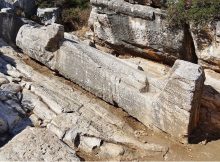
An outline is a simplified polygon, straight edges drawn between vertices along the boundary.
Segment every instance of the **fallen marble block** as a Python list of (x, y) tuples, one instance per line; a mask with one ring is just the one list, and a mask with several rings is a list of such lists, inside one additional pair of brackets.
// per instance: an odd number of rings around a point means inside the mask
[[(48, 35), (48, 30), (54, 28), (54, 26), (50, 25), (46, 27), (33, 27), (29, 25), (24, 25), (20, 30), (17, 37), (17, 45), (28, 55), (44, 64), (50, 68), (58, 72), (65, 77), (71, 80), (90, 92), (110, 103), (120, 107), (147, 126), (155, 127), (170, 134), (175, 137), (182, 140), (189, 136), (198, 123), (198, 112), (199, 110), (202, 91), (205, 79), (203, 69), (198, 65), (184, 61), (177, 60), (172, 68), (166, 76), (155, 78), (150, 76), (145, 72), (126, 62), (109, 54), (100, 51), (94, 48), (88, 46), (81, 42), (60, 37), (60, 45), (56, 51), (51, 51), (45, 48), (45, 44), (39, 43), (37, 47), (35, 44), (34, 36), (38, 37), (37, 42), (45, 42), (44, 37), (39, 37), (39, 31), (41, 31), (41, 35), (47, 35), (47, 41), (54, 37), (54, 35)], [(51, 59), (47, 60), (47, 55), (54, 55)], [(49, 60), (52, 64), (47, 64)], [(54, 33), (59, 33), (58, 30)], [(46, 30), (40, 30), (44, 28)]]

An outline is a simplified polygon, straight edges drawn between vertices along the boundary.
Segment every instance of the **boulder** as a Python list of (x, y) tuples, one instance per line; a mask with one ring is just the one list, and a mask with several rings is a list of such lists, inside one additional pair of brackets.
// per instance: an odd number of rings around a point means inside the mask
[(59, 23), (61, 20), (61, 16), (60, 9), (58, 8), (38, 8), (37, 11), (37, 16), (40, 18), (41, 22), (42, 23), (46, 25), (54, 23)]

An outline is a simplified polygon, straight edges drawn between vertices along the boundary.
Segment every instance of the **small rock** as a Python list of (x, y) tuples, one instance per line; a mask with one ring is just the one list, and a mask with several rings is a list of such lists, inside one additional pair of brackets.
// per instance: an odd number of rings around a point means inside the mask
[(36, 127), (40, 127), (42, 122), (39, 118), (40, 117), (38, 117), (34, 114), (32, 114), (29, 118), (34, 126)]
[(7, 71), (8, 75), (9, 75), (15, 78), (21, 78), (22, 76), (22, 74), (16, 70), (12, 69), (14, 70), (9, 70)]
[(105, 143), (100, 147), (100, 151), (99, 155), (102, 156), (106, 157), (104, 158), (116, 157), (124, 154), (125, 150), (124, 150), (123, 146), (114, 144), (112, 143)]
[(22, 108), (18, 101), (19, 100), (10, 99), (12, 100), (8, 100), (4, 102), (9, 105), (12, 109), (18, 112), (23, 115), (27, 114), (26, 113)]
[(7, 78), (1, 77), (0, 78), (0, 86), (4, 84), (5, 84), (9, 83), (9, 80)]
[(18, 84), (12, 83), (8, 83), (10, 84), (3, 84), (1, 87), (2, 90), (5, 91), (13, 93), (17, 93), (22, 91), (22, 87)]
[(95, 48), (95, 44), (90, 40), (83, 40), (82, 43), (84, 44)]
[(3, 8), (2, 7), (1, 12), (6, 13), (13, 13), (15, 11), (11, 8)]
[(80, 138), (80, 143), (79, 148), (80, 148), (87, 152), (92, 152), (93, 150), (94, 149), (100, 147), (101, 143), (102, 140), (98, 138), (94, 137), (90, 137), (82, 136)]

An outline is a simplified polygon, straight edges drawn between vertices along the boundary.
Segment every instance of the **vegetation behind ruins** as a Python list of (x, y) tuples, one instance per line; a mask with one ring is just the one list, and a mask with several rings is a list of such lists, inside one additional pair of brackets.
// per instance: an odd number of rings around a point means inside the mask
[(197, 25), (207, 23), (205, 22), (209, 22), (220, 16), (220, 0), (177, 0), (179, 1), (174, 0), (170, 0), (168, 4), (168, 15), (169, 24), (173, 26), (178, 26), (186, 24), (184, 23), (188, 24), (191, 22), (197, 24)]
[(81, 28), (86, 25), (87, 25), (88, 19), (90, 13), (90, 9), (89, 0), (37, 0), (37, 2), (38, 6), (42, 8), (51, 7), (59, 7), (61, 10), (62, 22), (64, 25), (66, 30), (68, 31), (77, 30)]

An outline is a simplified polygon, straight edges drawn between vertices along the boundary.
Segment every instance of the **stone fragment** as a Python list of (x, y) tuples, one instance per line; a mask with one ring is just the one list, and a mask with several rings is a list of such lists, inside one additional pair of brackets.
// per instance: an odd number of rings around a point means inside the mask
[(195, 51), (199, 61), (199, 64), (206, 68), (211, 69), (215, 71), (220, 72), (220, 33), (219, 35), (220, 27), (220, 21), (214, 21), (214, 22), (206, 24), (207, 25), (200, 26), (192, 24), (190, 28), (192, 36), (195, 46)]
[(119, 156), (124, 154), (125, 150), (124, 150), (123, 146), (111, 143), (105, 143), (100, 147), (100, 151), (99, 156), (101, 156), (107, 158), (111, 158)]
[(4, 84), (10, 83), (9, 82), (9, 80), (5, 77), (0, 77), (0, 86)]
[(49, 107), (43, 102), (42, 102), (40, 97), (32, 93), (31, 91), (24, 89), (23, 94), (22, 105), (24, 108), (25, 109), (31, 111), (40, 118), (44, 120), (45, 123), (49, 122), (57, 115), (52, 111), (51, 111)]
[(14, 12), (12, 8), (3, 8), (2, 7), (1, 12), (8, 13), (13, 13)]
[(90, 153), (95, 149), (100, 147), (102, 140), (98, 138), (94, 137), (81, 136), (79, 140), (80, 143), (78, 147), (83, 150)]
[(22, 87), (18, 84), (12, 83), (8, 83), (10, 84), (3, 84), (1, 87), (2, 91), (5, 91), (16, 94), (17, 93), (22, 91)]
[(33, 126), (38, 127), (40, 127), (42, 123), (42, 119), (41, 121), (40, 119), (37, 115), (33, 114), (29, 117), (29, 118), (33, 125)]

